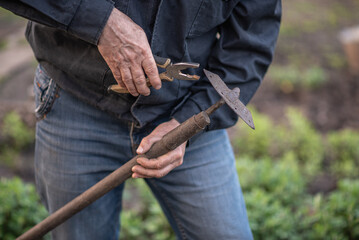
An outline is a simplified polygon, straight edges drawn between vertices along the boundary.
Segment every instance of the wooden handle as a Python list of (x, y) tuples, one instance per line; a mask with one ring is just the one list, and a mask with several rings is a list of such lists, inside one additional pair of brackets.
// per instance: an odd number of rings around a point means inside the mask
[(164, 69), (168, 67), (167, 66), (171, 63), (171, 59), (167, 58), (160, 57), (156, 55), (153, 55), (155, 61), (158, 67), (160, 67)]

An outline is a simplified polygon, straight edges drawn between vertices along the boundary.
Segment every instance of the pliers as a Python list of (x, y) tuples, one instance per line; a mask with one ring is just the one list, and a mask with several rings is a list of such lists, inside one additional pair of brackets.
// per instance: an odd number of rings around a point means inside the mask
[[(196, 75), (191, 75), (183, 73), (180, 71), (190, 68), (198, 68), (200, 64), (196, 63), (187, 63), (183, 62), (172, 64), (171, 59), (167, 58), (163, 58), (155, 55), (153, 55), (154, 58), (157, 66), (166, 70), (166, 71), (159, 74), (160, 79), (166, 81), (170, 81), (171, 83), (174, 79), (183, 80), (199, 80), (200, 77)], [(122, 93), (129, 93), (127, 89), (123, 88), (119, 85), (117, 85), (119, 84), (109, 85), (108, 90), (109, 92)], [(147, 86), (150, 87), (151, 85), (148, 78), (146, 79), (147, 83)]]

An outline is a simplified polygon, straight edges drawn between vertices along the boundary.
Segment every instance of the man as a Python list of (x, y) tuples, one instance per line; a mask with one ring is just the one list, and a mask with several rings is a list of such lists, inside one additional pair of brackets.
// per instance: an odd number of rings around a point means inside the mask
[[(257, 1), (253, 0), (166, 0), (119, 0), (29, 1), (0, 1), (2, 6), (31, 20), (27, 26), (26, 36), (40, 64), (35, 75), (36, 113), (38, 119), (36, 135), (35, 168), (37, 187), (43, 201), (50, 213), (55, 211), (130, 159), (135, 152), (144, 153), (166, 133), (190, 117), (216, 102), (220, 98), (201, 71), (205, 68), (221, 76), (230, 88), (241, 87), (241, 102), (248, 103), (258, 87), (271, 61), (278, 32), (281, 12), (280, 0)], [(144, 178), (157, 198), (176, 234), (179, 239), (252, 239), (243, 198), (235, 170), (233, 154), (224, 128), (234, 125), (238, 117), (227, 107), (221, 107), (211, 118), (212, 123), (206, 131), (173, 151), (156, 159), (138, 159), (139, 165), (133, 168), (133, 178)], [(117, 239), (123, 184), (51, 232), (53, 239)], [(176, 80), (171, 83), (161, 83), (152, 54), (169, 58), (174, 62), (198, 62), (202, 67), (188, 72), (202, 76), (198, 82)], [(106, 87), (116, 83), (127, 89), (131, 93), (119, 95), (108, 93)], [(154, 88), (147, 88), (145, 81), (146, 75)]]

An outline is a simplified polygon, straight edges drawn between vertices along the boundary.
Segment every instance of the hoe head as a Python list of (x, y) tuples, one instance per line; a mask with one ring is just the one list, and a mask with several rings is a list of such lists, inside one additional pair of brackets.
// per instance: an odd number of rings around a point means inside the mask
[(220, 77), (216, 74), (204, 69), (203, 71), (211, 83), (212, 85), (218, 93), (223, 99), (230, 108), (249, 126), (253, 129), (255, 129), (252, 116), (251, 113), (241, 101), (239, 100), (240, 90), (239, 88), (234, 88), (233, 90), (229, 89)]

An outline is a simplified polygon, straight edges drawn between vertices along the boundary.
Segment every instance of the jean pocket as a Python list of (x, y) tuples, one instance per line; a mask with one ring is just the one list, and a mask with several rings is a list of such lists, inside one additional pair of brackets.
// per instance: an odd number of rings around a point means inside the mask
[(44, 119), (46, 116), (50, 111), (56, 98), (57, 98), (58, 87), (53, 79), (48, 76), (40, 65), (39, 64), (36, 70), (34, 81), (34, 86), (35, 104), (36, 108), (35, 109), (35, 114), (36, 118), (38, 121)]

